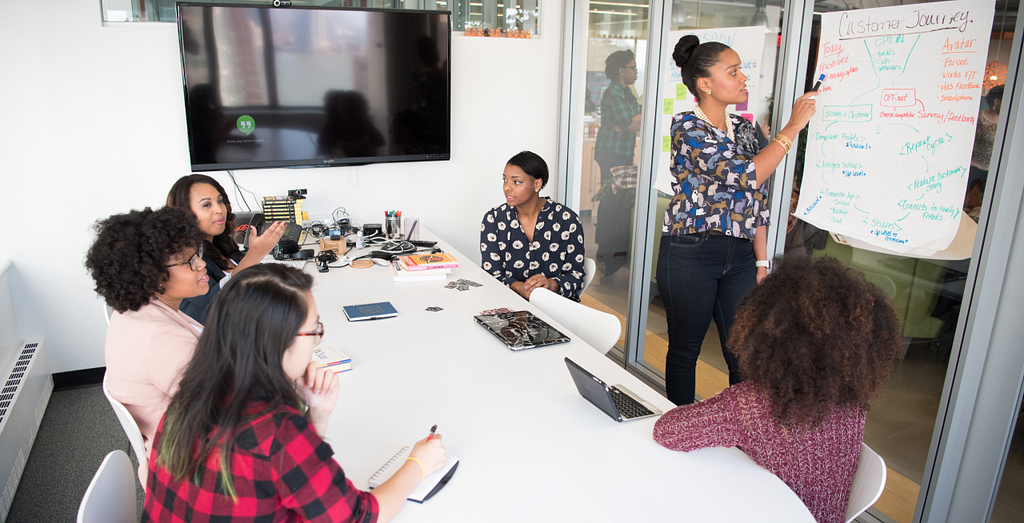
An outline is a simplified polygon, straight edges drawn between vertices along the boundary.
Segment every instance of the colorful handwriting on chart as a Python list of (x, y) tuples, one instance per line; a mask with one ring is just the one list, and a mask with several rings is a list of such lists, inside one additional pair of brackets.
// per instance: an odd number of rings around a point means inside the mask
[(948, 244), (958, 227), (967, 180), (981, 93), (981, 82), (987, 56), (993, 0), (962, 0), (928, 5), (919, 4), (828, 13), (824, 14), (816, 74), (825, 75), (817, 99), (817, 111), (809, 126), (805, 168), (796, 215), (815, 226), (885, 249), (906, 253), (922, 247)]

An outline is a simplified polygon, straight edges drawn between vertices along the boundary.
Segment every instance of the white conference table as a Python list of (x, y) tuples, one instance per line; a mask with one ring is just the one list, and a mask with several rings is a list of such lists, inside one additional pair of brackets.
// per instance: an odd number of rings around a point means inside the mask
[[(368, 478), (398, 450), (424, 437), (435, 423), (448, 452), (458, 456), (461, 464), (448, 485), (423, 505), (407, 501), (396, 522), (579, 522), (746, 521), (813, 522), (809, 511), (783, 481), (761, 468), (738, 448), (715, 448), (686, 453), (667, 450), (651, 439), (655, 417), (618, 424), (579, 395), (562, 359), (567, 356), (609, 384), (622, 384), (666, 412), (673, 406), (668, 400), (572, 334), (478, 267), (475, 259), (438, 243), (462, 262), (445, 281), (394, 282), (390, 268), (378, 265), (367, 269), (342, 268), (320, 275), (311, 262), (305, 270), (316, 275), (313, 291), (326, 332), (322, 343), (340, 348), (353, 359), (353, 371), (341, 373), (339, 401), (326, 434), (337, 460), (357, 488), (368, 489)], [(513, 352), (472, 319), (483, 310), (504, 307), (533, 312), (575, 339), (569, 343)], [(399, 317), (373, 321), (347, 322), (342, 306), (387, 300), (397, 308)], [(483, 284), (466, 291), (443, 288), (446, 283), (462, 277)], [(443, 308), (439, 313), (424, 310), (432, 306)]]

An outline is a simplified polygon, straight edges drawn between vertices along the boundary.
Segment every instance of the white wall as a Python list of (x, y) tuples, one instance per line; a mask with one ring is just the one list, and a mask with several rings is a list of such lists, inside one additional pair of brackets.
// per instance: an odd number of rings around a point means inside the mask
[[(46, 337), (53, 373), (104, 366), (101, 302), (83, 265), (95, 220), (134, 208), (161, 206), (173, 181), (189, 172), (176, 27), (172, 24), (129, 24), (103, 28), (97, 0), (53, 0), (45, 2), (0, 2), (0, 134), (0, 223), (0, 256), (12, 259), (11, 277), (22, 338)], [(456, 33), (452, 43), (452, 161), (333, 168), (235, 172), (239, 183), (261, 196), (283, 194), (290, 188), (308, 188), (309, 196), (303, 207), (313, 215), (325, 215), (343, 205), (357, 221), (378, 221), (384, 209), (402, 209), (405, 217), (415, 217), (477, 263), (479, 220), (487, 209), (502, 202), (500, 176), (505, 160), (520, 150), (531, 149), (555, 165), (562, 27), (562, 1), (544, 3), (543, 37), (531, 40), (468, 38)], [(213, 174), (230, 190), (230, 181), (224, 173)]]

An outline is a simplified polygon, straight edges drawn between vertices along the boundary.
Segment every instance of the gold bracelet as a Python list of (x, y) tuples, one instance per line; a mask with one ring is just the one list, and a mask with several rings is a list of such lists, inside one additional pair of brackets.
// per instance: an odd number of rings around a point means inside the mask
[(422, 475), (421, 480), (426, 477), (425, 476), (425, 469), (423, 465), (417, 458), (411, 457), (407, 457), (407, 461), (410, 460), (414, 461), (420, 466)]
[(784, 135), (780, 134), (775, 135), (775, 140), (779, 140), (781, 144), (787, 147), (787, 150), (790, 149), (793, 143), (790, 139)]
[(774, 143), (777, 143), (784, 148), (784, 155), (789, 153), (791, 147), (777, 137), (771, 141)]

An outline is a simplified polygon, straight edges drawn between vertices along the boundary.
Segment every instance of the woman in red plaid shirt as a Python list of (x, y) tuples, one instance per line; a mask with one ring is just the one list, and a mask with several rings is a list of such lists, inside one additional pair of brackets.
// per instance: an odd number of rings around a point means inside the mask
[(403, 468), (371, 494), (355, 488), (332, 457), (332, 449), (322, 438), (338, 397), (338, 378), (329, 370), (319, 369), (310, 362), (313, 349), (324, 333), (310, 289), (313, 278), (298, 270), (270, 263), (241, 271), (221, 290), (210, 311), (202, 337), (157, 432), (150, 461), (143, 521), (171, 522), (256, 522), (384, 522), (393, 519), (419, 480), (441, 468), (446, 458), (440, 435), (417, 442)]

